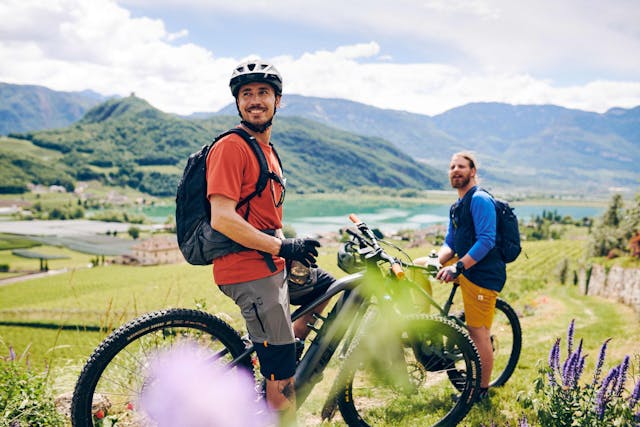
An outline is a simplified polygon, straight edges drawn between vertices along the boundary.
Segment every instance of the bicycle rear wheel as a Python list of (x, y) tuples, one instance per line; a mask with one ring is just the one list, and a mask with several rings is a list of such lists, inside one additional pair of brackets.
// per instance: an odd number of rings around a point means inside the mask
[[(109, 335), (98, 347), (89, 358), (80, 375), (75, 387), (71, 409), (71, 419), (74, 427), (90, 427), (103, 424), (98, 420), (108, 415), (117, 418), (119, 425), (143, 425), (144, 419), (142, 414), (137, 412), (137, 399), (145, 383), (145, 371), (151, 359), (160, 351), (185, 343), (197, 343), (199, 347), (206, 348), (202, 355), (208, 359), (213, 356), (226, 364), (243, 353), (245, 346), (239, 334), (225, 322), (211, 314), (195, 310), (183, 309), (171, 309), (146, 314), (127, 323)], [(239, 365), (247, 369), (252, 369), (251, 361), (248, 357)]]
[[(480, 385), (480, 364), (477, 350), (465, 331), (454, 322), (438, 316), (415, 315), (408, 318), (401, 339), (396, 343), (379, 343), (379, 351), (386, 356), (379, 355), (372, 360), (363, 355), (363, 348), (358, 345), (351, 349), (345, 363), (343, 373), (346, 385), (337, 398), (340, 411), (347, 424), (351, 426), (398, 425), (448, 426), (457, 424), (471, 409)], [(464, 371), (463, 383), (458, 385), (461, 391), (454, 387), (448, 377), (448, 370)]]
[[(504, 385), (512, 375), (516, 367), (521, 352), (522, 342), (522, 336), (521, 327), (516, 311), (505, 301), (499, 298), (496, 301), (495, 315), (491, 329), (491, 339), (494, 358), (494, 362), (489, 387), (498, 387)], [(460, 383), (459, 373), (452, 371), (450, 377), (454, 384)], [(464, 321), (465, 317), (463, 312), (459, 317)]]

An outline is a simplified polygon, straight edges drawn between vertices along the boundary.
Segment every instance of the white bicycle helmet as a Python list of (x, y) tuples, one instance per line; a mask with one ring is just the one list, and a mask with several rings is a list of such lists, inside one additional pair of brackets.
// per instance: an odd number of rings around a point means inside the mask
[(274, 88), (276, 95), (281, 95), (283, 86), (282, 78), (278, 70), (271, 63), (258, 59), (254, 59), (242, 63), (235, 67), (230, 80), (230, 88), (234, 97), (237, 98), (240, 87), (246, 84), (256, 82), (265, 82), (271, 84)]

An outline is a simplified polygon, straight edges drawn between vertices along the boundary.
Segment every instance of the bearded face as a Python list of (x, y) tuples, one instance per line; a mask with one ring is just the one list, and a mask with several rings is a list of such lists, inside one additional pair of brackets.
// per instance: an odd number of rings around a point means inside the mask
[(243, 120), (255, 125), (262, 125), (272, 120), (275, 114), (275, 110), (279, 105), (280, 97), (276, 95), (272, 86), (266, 83), (250, 83), (241, 87), (237, 100), (237, 106)]
[(452, 188), (458, 189), (467, 187), (470, 184), (471, 180), (475, 175), (475, 168), (470, 167), (470, 161), (462, 156), (457, 156), (452, 159), (450, 164), (449, 177)]

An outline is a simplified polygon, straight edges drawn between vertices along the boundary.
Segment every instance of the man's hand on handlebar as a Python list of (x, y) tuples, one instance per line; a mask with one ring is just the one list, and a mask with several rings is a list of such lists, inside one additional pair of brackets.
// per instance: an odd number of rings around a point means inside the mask
[(436, 275), (436, 279), (446, 282), (451, 282), (457, 279), (460, 273), (457, 270), (456, 265), (450, 265), (440, 269)]
[(317, 240), (309, 238), (284, 238), (282, 242), (278, 255), (288, 260), (297, 260), (307, 267), (317, 267), (316, 258), (318, 256), (318, 252), (316, 248), (320, 246), (320, 242)]

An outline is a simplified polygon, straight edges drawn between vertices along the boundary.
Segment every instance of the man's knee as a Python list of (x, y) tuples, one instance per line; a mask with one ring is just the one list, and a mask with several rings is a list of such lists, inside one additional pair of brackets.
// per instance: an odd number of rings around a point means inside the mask
[(295, 343), (280, 345), (265, 343), (255, 343), (256, 352), (260, 363), (260, 371), (267, 380), (276, 381), (293, 377), (296, 367), (296, 358)]

